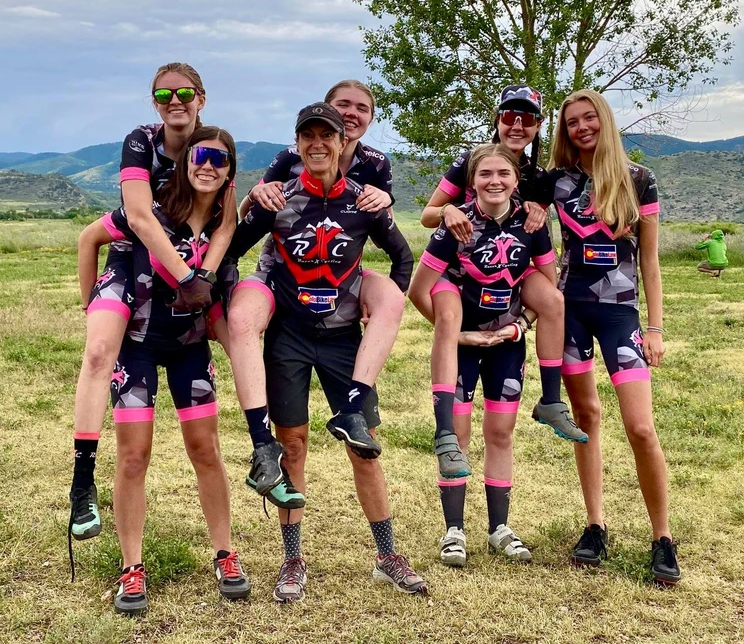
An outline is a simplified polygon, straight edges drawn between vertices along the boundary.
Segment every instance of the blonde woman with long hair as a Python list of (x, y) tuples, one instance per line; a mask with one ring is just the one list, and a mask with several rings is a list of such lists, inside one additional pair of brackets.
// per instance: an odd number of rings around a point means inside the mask
[[(668, 523), (667, 475), (664, 456), (654, 427), (649, 366), (658, 367), (664, 354), (661, 280), (658, 256), (658, 223), (660, 210), (655, 177), (650, 170), (632, 163), (625, 154), (613, 114), (606, 100), (594, 90), (578, 90), (565, 99), (560, 109), (550, 163), (554, 202), (560, 218), (564, 248), (559, 286), (564, 295), (566, 315), (563, 377), (577, 423), (589, 436), (588, 443), (574, 445), (577, 466), (588, 517), (588, 524), (573, 551), (573, 564), (599, 566), (601, 556), (606, 556), (607, 532), (602, 509), (602, 457), (600, 445), (600, 402), (594, 375), (594, 337), (598, 340), (617, 397), (626, 432), (634, 454), (639, 483), (653, 529), (651, 574), (658, 583), (675, 584), (682, 578)], [(642, 274), (648, 317), (645, 334), (640, 324), (638, 266)]]

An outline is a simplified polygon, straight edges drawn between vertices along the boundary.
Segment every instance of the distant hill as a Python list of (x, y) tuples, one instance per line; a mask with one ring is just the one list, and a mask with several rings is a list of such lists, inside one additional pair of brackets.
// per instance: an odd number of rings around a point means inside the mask
[(624, 135), (623, 139), (626, 150), (639, 149), (647, 156), (659, 157), (686, 152), (710, 152), (715, 151), (744, 152), (744, 136), (729, 139), (699, 142), (695, 142), (664, 135)]
[(22, 206), (34, 209), (52, 209), (59, 210), (74, 207), (83, 207), (95, 205), (95, 199), (86, 193), (67, 178), (59, 174), (51, 174), (39, 175), (20, 172), (13, 170), (0, 170), (0, 209), (14, 209)]
[[(48, 152), (36, 154), (22, 152), (0, 153), (0, 169), (10, 169), (33, 174), (57, 173), (71, 178), (74, 183), (87, 190), (106, 192), (118, 191), (119, 170), (122, 142), (89, 146), (73, 152), (65, 153)], [(247, 171), (266, 168), (278, 152), (287, 145), (261, 141), (255, 142), (240, 141), (236, 143), (239, 171)]]

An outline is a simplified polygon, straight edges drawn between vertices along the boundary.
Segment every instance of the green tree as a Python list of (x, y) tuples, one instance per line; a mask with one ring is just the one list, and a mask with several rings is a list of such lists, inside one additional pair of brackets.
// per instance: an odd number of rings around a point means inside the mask
[(689, 108), (679, 103), (692, 82), (714, 83), (713, 65), (730, 63), (731, 40), (727, 29), (739, 22), (738, 0), (604, 0), (568, 2), (557, 0), (355, 0), (383, 22), (383, 27), (364, 30), (364, 55), (370, 68), (384, 80), (373, 87), (381, 112), (418, 154), (441, 155), (486, 139), (501, 87), (521, 81), (541, 90), (551, 133), (556, 109), (568, 93), (583, 87), (622, 94), (624, 106), (644, 111), (635, 128), (662, 130)]

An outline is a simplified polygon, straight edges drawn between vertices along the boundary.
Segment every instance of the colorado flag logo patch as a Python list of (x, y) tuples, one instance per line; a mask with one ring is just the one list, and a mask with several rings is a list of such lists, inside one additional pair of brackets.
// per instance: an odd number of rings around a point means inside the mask
[(617, 265), (617, 249), (615, 245), (609, 244), (605, 245), (599, 244), (584, 244), (584, 248), (583, 255), (585, 264), (598, 265)]

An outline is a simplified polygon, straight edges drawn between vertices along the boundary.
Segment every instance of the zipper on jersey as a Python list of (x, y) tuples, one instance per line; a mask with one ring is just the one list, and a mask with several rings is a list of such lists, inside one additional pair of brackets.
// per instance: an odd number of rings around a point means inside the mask
[[(319, 251), (317, 261), (319, 262), (324, 259), (322, 254), (324, 249), (325, 237), (325, 221), (327, 218), (327, 210), (328, 200), (325, 196), (323, 202), (321, 227), (318, 233), (318, 247)], [(316, 280), (321, 281), (321, 266), (319, 263), (316, 269)]]

